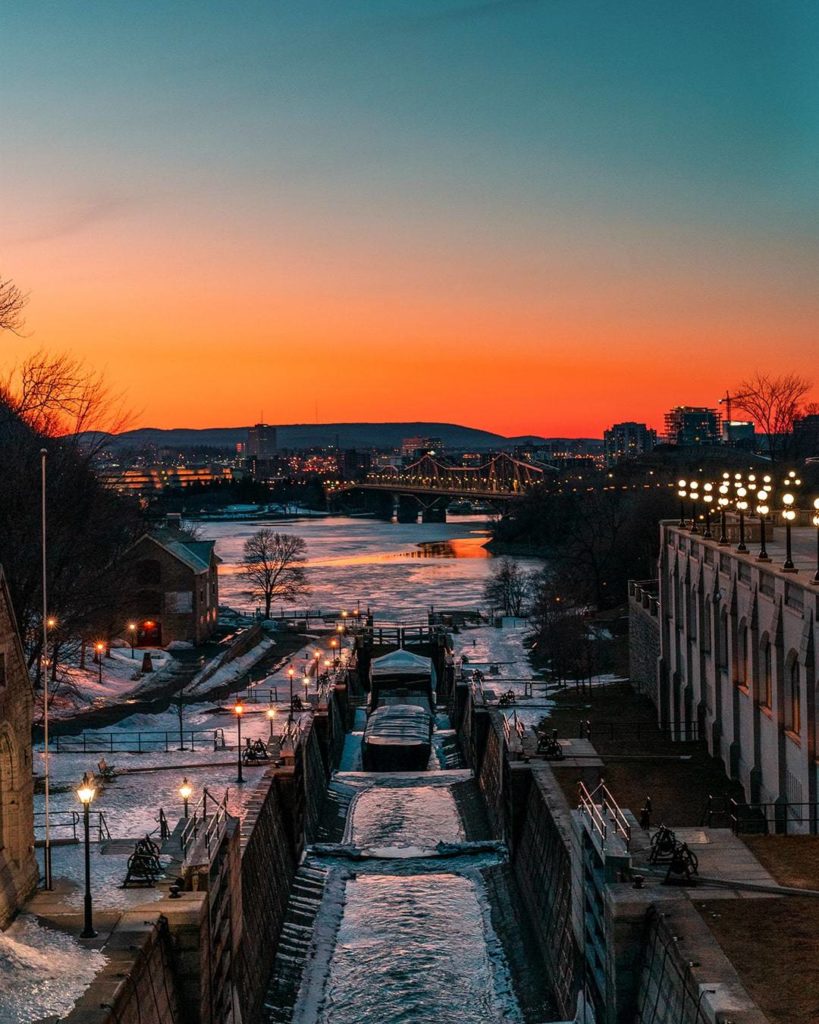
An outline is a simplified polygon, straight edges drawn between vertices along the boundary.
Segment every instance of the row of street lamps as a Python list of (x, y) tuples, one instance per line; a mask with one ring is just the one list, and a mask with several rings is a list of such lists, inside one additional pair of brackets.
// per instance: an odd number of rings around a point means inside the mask
[[(718, 543), (723, 546), (728, 545), (727, 528), (727, 511), (732, 508), (738, 513), (738, 552), (747, 553), (745, 526), (745, 515), (757, 515), (760, 525), (760, 550), (756, 561), (771, 562), (767, 549), (766, 523), (771, 515), (774, 492), (773, 478), (766, 474), (759, 478), (754, 474), (731, 473), (726, 471), (719, 482), (679, 479), (677, 492), (680, 502), (680, 527), (687, 528), (685, 501), (692, 501), (691, 533), (699, 533), (699, 505), (704, 506), (702, 535), (704, 539), (712, 539), (711, 516), (715, 513), (719, 514), (720, 532)], [(781, 483), (784, 490), (779, 500), (781, 517), (785, 527), (785, 556), (781, 569), (785, 572), (797, 572), (793, 559), (791, 530), (797, 515), (795, 490), (803, 483), (792, 469)], [(819, 586), (819, 497), (813, 500), (812, 524), (817, 528), (817, 549), (816, 572), (812, 581)]]

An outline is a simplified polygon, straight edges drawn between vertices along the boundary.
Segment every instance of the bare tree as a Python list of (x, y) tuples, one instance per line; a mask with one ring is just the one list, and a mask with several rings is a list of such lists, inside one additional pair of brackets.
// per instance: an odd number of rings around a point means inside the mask
[(279, 533), (268, 528), (262, 528), (248, 538), (244, 545), (241, 572), (248, 586), (247, 592), (251, 597), (263, 600), (265, 610), (264, 617), (269, 620), (272, 603), (274, 599), (292, 602), (310, 592), (303, 564), (306, 560), (306, 543), (301, 537)]
[(518, 564), (510, 559), (504, 558), (499, 563), (497, 568), (487, 582), (484, 589), (484, 598), (495, 608), (500, 608), (507, 614), (513, 616), (520, 616), (528, 593), (529, 585), (528, 577)]
[(6, 410), (39, 434), (48, 437), (81, 438), (86, 442), (85, 447), (93, 453), (97, 452), (105, 434), (115, 433), (123, 429), (129, 417), (123, 407), (121, 397), (113, 393), (100, 373), (90, 370), (80, 361), (66, 354), (53, 354), (38, 350), (0, 379), (0, 402)]
[(28, 300), (28, 296), (22, 293), (18, 287), (9, 279), (5, 279), (0, 276), (0, 330), (7, 330), (17, 334), (21, 333), (24, 323), (23, 310)]
[(753, 376), (741, 382), (736, 389), (735, 407), (749, 415), (761, 433), (765, 435), (770, 456), (773, 463), (786, 459), (790, 453), (794, 421), (800, 413), (800, 405), (804, 396), (811, 390), (812, 382), (796, 374), (771, 376), (757, 371)]

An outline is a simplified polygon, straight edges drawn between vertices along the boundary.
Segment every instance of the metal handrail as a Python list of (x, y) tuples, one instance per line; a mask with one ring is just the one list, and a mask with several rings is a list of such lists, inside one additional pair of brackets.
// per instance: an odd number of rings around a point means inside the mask
[(631, 825), (609, 790), (602, 781), (590, 792), (582, 781), (578, 783), (580, 799), (579, 808), (587, 812), (596, 831), (598, 831), (604, 843), (607, 837), (608, 823), (612, 825), (614, 832), (622, 837), (627, 849), (630, 848), (631, 834)]
[[(180, 839), (183, 855), (186, 859), (189, 850), (199, 837), (201, 832), (204, 836), (206, 849), (209, 858), (221, 839), (228, 815), (227, 806), (229, 792), (226, 788), (223, 798), (217, 801), (205, 786), (200, 799), (182, 829)], [(208, 802), (209, 798), (213, 808), (208, 814)]]
[(604, 846), (607, 838), (608, 823), (605, 817), (599, 809), (597, 804), (594, 802), (592, 793), (590, 793), (582, 781), (578, 783), (579, 791), (579, 810), (588, 814), (592, 830), (598, 833)]
[[(82, 820), (82, 812), (72, 809), (58, 810), (50, 809), (48, 816), (50, 832), (63, 829), (70, 830), (72, 842), (80, 842), (79, 831)], [(92, 808), (89, 812), (92, 822), (96, 815), (96, 829), (98, 842), (111, 838), (104, 811)], [(34, 830), (45, 829), (46, 811), (34, 811)]]
[[(125, 731), (104, 733), (83, 732), (81, 736), (53, 736), (48, 744), (53, 753), (140, 753), (161, 750), (168, 752), (178, 748), (181, 732), (177, 729), (129, 732)], [(214, 729), (188, 729), (181, 731), (182, 744), (188, 743), (191, 750), (195, 749), (197, 739), (208, 737), (207, 747), (213, 744), (223, 749), (225, 745), (224, 728), (218, 727)]]

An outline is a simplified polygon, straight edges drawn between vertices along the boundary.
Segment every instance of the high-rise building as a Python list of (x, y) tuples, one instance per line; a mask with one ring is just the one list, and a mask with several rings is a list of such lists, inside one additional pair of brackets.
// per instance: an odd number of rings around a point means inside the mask
[(753, 422), (747, 421), (723, 420), (721, 424), (722, 440), (724, 444), (743, 449), (753, 450), (756, 442), (755, 426)]
[(606, 462), (610, 466), (624, 459), (632, 459), (651, 451), (656, 446), (657, 440), (656, 431), (645, 424), (630, 421), (615, 424), (604, 432), (604, 446)]
[(665, 414), (665, 439), (667, 443), (681, 446), (716, 445), (720, 440), (720, 414), (713, 409), (705, 407), (677, 406)]
[(793, 428), (795, 451), (801, 457), (814, 458), (819, 456), (819, 414), (808, 414), (794, 420)]
[(277, 430), (275, 426), (260, 423), (249, 428), (245, 453), (248, 458), (273, 456), (277, 453)]

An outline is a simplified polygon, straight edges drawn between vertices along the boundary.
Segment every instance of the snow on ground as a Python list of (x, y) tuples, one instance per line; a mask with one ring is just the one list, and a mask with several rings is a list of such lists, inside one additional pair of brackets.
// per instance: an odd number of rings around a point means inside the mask
[(186, 688), (186, 694), (199, 694), (203, 695), (228, 686), (237, 681), (268, 654), (275, 645), (275, 641), (269, 637), (264, 637), (250, 650), (244, 654), (234, 658), (212, 671), (211, 666), (207, 666), (198, 673)]
[(98, 971), (107, 964), (107, 958), (100, 952), (83, 948), (73, 936), (41, 926), (32, 915), (22, 913), (5, 932), (0, 932), (0, 991), (3, 995), (0, 1004), (0, 1024), (26, 1024), (50, 1016), (64, 1017), (88, 987)]
[[(70, 718), (79, 711), (121, 703), (147, 679), (155, 682), (159, 674), (171, 668), (173, 658), (168, 652), (153, 648), (142, 648), (132, 653), (131, 647), (123, 648), (111, 648), (111, 657), (103, 656), (100, 675), (100, 666), (93, 661), (93, 651), (87, 652), (85, 669), (81, 669), (78, 662), (59, 664), (57, 670), (57, 684), (50, 682), (51, 697), (49, 703), (51, 720)], [(141, 669), (143, 656), (146, 652), (151, 654), (154, 672), (143, 676)], [(38, 695), (36, 719), (42, 716), (42, 696)]]

